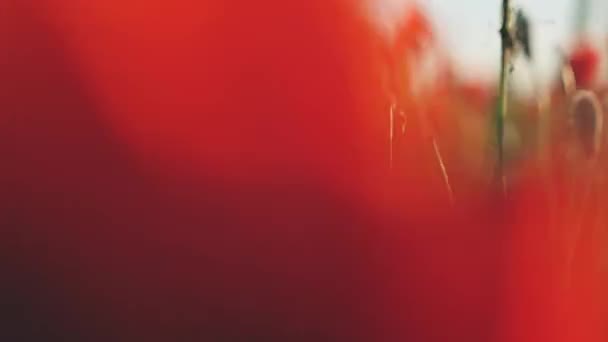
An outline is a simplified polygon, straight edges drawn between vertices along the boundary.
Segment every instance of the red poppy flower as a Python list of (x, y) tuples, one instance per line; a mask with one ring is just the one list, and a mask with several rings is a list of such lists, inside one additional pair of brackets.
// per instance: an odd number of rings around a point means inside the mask
[[(391, 100), (381, 76), (388, 68), (379, 48), (380, 39), (352, 2), (339, 0), (285, 1), (179, 1), (168, 2), (47, 0), (35, 3), (10, 1), (1, 40), (3, 53), (1, 106), (6, 114), (0, 129), (5, 167), (0, 171), (3, 201), (12, 228), (2, 240), (2, 270), (17, 270), (15, 286), (44, 307), (37, 317), (36, 304), (26, 305), (33, 318), (22, 318), (14, 331), (42, 335), (26, 339), (43, 340), (54, 334), (65, 340), (172, 340), (179, 339), (350, 340), (373, 340), (384, 333), (384, 318), (404, 311), (390, 301), (404, 294), (399, 286), (385, 292), (385, 283), (374, 280), (399, 276), (399, 245), (386, 245), (391, 241), (413, 241), (406, 236), (392, 238), (402, 211), (385, 196), (388, 170), (388, 119)], [(388, 337), (417, 336), (430, 327), (410, 333), (391, 323)], [(420, 225), (420, 206), (410, 206), (407, 225)], [(422, 194), (427, 183), (410, 180), (400, 185)], [(30, 321), (51, 326), (48, 331), (27, 328)], [(30, 288), (32, 278), (44, 291)], [(433, 237), (412, 238), (430, 243)], [(409, 103), (399, 104), (409, 113)]]
[(601, 59), (596, 49), (588, 43), (582, 43), (575, 48), (569, 60), (575, 75), (576, 82), (579, 87), (588, 88), (592, 86), (598, 73)]

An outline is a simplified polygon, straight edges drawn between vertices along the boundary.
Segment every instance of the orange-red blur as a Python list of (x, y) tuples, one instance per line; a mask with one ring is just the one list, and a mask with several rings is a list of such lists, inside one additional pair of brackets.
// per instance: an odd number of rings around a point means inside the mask
[[(464, 85), (451, 78), (448, 63), (442, 64), (428, 87), (416, 84), (422, 53), (437, 43), (423, 10), (407, 8), (393, 38), (380, 33), (363, 9), (362, 0), (198, 0), (148, 1), (126, 0), (4, 0), (0, 6), (0, 128), (0, 210), (4, 224), (0, 246), (3, 309), (11, 315), (7, 340), (120, 341), (581, 341), (606, 341), (606, 216), (601, 208), (607, 185), (595, 185), (588, 196), (586, 178), (546, 177), (547, 164), (524, 161), (509, 196), (504, 200), (489, 181), (493, 163), (486, 127), (494, 93), (482, 85)], [(403, 135), (395, 142), (389, 141), (390, 109), (403, 113)], [(574, 55), (573, 64), (585, 84), (596, 71), (586, 68), (589, 51)], [(391, 164), (391, 143), (397, 156)]]

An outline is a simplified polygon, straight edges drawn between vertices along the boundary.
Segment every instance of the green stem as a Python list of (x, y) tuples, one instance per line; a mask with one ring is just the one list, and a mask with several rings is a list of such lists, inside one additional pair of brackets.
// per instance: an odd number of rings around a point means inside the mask
[(502, 43), (502, 50), (500, 71), (499, 88), (498, 108), (496, 118), (496, 131), (498, 150), (498, 163), (497, 168), (498, 178), (504, 187), (506, 186), (504, 170), (504, 126), (507, 113), (509, 68), (513, 43), (510, 31), (509, 24), (511, 20), (510, 0), (503, 0), (502, 4), (503, 16), (503, 23), (500, 32)]

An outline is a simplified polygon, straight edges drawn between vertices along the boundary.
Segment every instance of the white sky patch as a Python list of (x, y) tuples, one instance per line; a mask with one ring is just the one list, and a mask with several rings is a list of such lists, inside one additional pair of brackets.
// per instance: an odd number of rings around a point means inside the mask
[(409, 6), (411, 6), (413, 2), (412, 0), (366, 0), (365, 4), (367, 7), (366, 12), (370, 14), (370, 18), (380, 32), (384, 33), (387, 37), (387, 38), (392, 40), (395, 36), (397, 27), (407, 12)]

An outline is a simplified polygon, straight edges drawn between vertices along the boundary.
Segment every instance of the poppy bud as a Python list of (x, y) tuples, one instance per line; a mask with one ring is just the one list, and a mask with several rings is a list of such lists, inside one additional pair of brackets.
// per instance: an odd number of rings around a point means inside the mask
[(587, 88), (592, 85), (599, 70), (600, 57), (597, 51), (591, 46), (587, 44), (582, 44), (576, 48), (570, 57), (569, 62), (572, 67), (578, 87)]
[(515, 37), (517, 41), (520, 45), (527, 59), (531, 59), (532, 57), (531, 34), (530, 31), (530, 26), (529, 19), (521, 9), (517, 11), (516, 18), (516, 28)]

